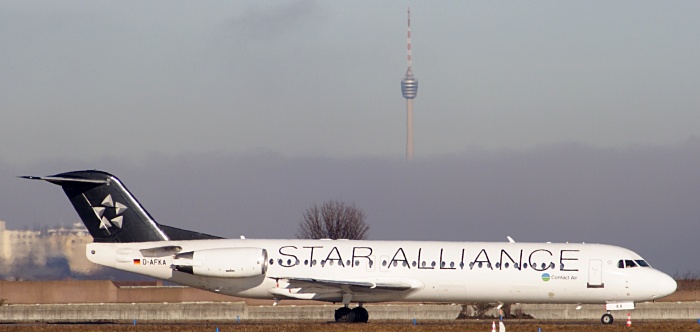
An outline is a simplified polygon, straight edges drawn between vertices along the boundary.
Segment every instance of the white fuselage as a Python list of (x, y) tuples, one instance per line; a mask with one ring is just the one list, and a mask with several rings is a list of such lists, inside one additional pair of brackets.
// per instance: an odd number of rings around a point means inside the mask
[[(644, 261), (639, 255), (625, 248), (598, 244), (545, 243), (445, 242), (325, 240), (277, 240), (223, 239), (129, 243), (95, 243), (87, 245), (87, 257), (94, 263), (220, 293), (242, 297), (278, 299), (289, 298), (342, 302), (344, 294), (352, 296), (352, 302), (403, 301), (449, 302), (584, 303), (625, 303), (653, 300), (674, 292), (677, 284), (667, 275), (650, 267), (638, 266), (625, 267), (621, 261)], [(240, 278), (211, 277), (175, 271), (173, 266), (177, 264), (175, 254), (144, 254), (144, 249), (178, 246), (178, 252), (192, 252), (220, 248), (261, 248), (267, 251), (266, 271), (260, 275)], [(369, 287), (362, 291), (342, 285), (354, 282), (366, 282), (379, 285), (409, 285), (406, 289), (397, 290)], [(293, 280), (313, 280), (327, 281), (316, 285), (308, 283), (300, 286)], [(329, 286), (328, 282), (338, 282), (337, 287)], [(238, 257), (225, 257), (234, 262)]]

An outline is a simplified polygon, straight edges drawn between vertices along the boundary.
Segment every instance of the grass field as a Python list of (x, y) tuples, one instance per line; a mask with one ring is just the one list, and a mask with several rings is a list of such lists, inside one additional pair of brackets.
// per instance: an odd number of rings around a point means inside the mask
[[(360, 331), (385, 331), (389, 332), (408, 331), (417, 332), (426, 331), (462, 331), (487, 332), (491, 331), (491, 321), (476, 321), (471, 320), (451, 322), (427, 322), (414, 325), (410, 322), (372, 322), (364, 324), (343, 324), (319, 322), (297, 323), (276, 323), (272, 322), (250, 323), (174, 323), (170, 324), (154, 323), (127, 323), (73, 324), (0, 324), (0, 331), (52, 332), (65, 331), (85, 332), (122, 331), (155, 331), (186, 332), (195, 331), (226, 332), (230, 331), (245, 332), (279, 331), (304, 332), (329, 331), (333, 332)], [(624, 321), (611, 325), (603, 326), (599, 322), (563, 321), (529, 321), (505, 321), (507, 332), (537, 332), (540, 327), (542, 332), (565, 331), (580, 332), (600, 331), (619, 332), (644, 331), (700, 331), (700, 324), (696, 321), (652, 321), (636, 322), (630, 327), (625, 326)]]

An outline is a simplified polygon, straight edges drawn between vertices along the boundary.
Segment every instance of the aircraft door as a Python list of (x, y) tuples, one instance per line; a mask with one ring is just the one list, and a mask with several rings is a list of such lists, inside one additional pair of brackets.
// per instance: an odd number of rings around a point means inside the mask
[(588, 275), (588, 279), (587, 288), (604, 288), (604, 284), (602, 278), (602, 260), (590, 260), (589, 263)]

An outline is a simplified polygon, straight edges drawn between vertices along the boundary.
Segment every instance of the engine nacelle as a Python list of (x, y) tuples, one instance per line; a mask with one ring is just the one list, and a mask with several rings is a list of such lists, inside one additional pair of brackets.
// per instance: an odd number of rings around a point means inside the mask
[(173, 264), (175, 270), (195, 275), (201, 276), (231, 278), (239, 278), (260, 276), (266, 273), (268, 265), (268, 260), (267, 250), (260, 248), (219, 248), (215, 249), (207, 249), (181, 253), (176, 255)]

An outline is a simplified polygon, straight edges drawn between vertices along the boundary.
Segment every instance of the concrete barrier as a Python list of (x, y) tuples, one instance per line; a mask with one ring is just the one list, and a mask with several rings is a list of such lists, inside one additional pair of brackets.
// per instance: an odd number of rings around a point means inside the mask
[(247, 306), (243, 303), (182, 303), (172, 304), (168, 303), (158, 304), (151, 304), (135, 303), (133, 304), (67, 304), (13, 305), (0, 307), (0, 321), (7, 322), (35, 322), (44, 321), (53, 322), (86, 321), (128, 321), (139, 320), (158, 321), (211, 320), (228, 320), (235, 319), (236, 315), (247, 316)]
[(81, 303), (129, 303), (194, 302), (198, 301), (213, 302), (231, 302), (238, 301), (238, 298), (183, 286), (120, 286), (109, 280), (70, 280), (66, 281), (0, 281), (0, 299), (9, 304), (58, 304)]
[[(700, 318), (700, 302), (683, 302), (679, 303), (665, 302), (647, 303), (637, 303), (634, 310), (624, 310), (611, 312), (615, 319), (626, 319), (629, 312), (631, 315), (632, 319), (642, 320), (671, 319), (690, 319), (695, 320)], [(511, 306), (511, 313), (515, 310), (522, 310), (522, 312), (529, 314), (538, 319), (569, 320), (582, 320), (599, 319), (605, 311), (603, 305), (582, 305), (580, 310), (576, 310), (577, 305), (547, 304), (519, 304)]]
[[(43, 304), (35, 305), (17, 304), (0, 306), (0, 322), (71, 322), (94, 321), (186, 321), (309, 320), (332, 321), (337, 305), (280, 305), (276, 306), (264, 305), (254, 306), (239, 302), (194, 302), (190, 303), (78, 304)], [(455, 320), (461, 310), (461, 305), (437, 304), (375, 304), (365, 306), (370, 313), (370, 320)], [(530, 305), (520, 304), (511, 306), (511, 311), (518, 310), (531, 315), (537, 319), (578, 320), (598, 320), (604, 312), (603, 305), (585, 305), (578, 311), (575, 305)], [(688, 319), (695, 320), (700, 318), (700, 302), (690, 303), (645, 303), (637, 304), (637, 309), (630, 311), (634, 320), (671, 319), (683, 320)], [(612, 313), (618, 321), (627, 318), (627, 311), (617, 311)]]

